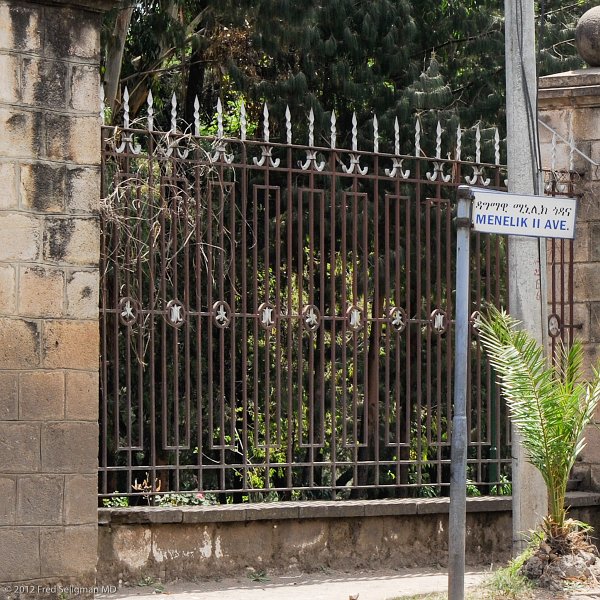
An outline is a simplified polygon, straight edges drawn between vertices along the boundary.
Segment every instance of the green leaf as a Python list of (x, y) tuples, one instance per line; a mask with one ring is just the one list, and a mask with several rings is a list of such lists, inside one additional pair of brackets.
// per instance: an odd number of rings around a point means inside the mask
[(569, 473), (578, 455), (584, 446), (584, 429), (593, 417), (600, 395), (600, 383), (598, 372), (594, 370), (591, 382), (582, 382), (583, 351), (579, 342), (574, 342), (571, 347), (559, 346), (553, 364), (549, 363), (544, 354), (543, 348), (526, 332), (519, 329), (519, 323), (504, 312), (490, 306), (487, 316), (481, 319), (481, 340), (499, 377), (499, 382), (510, 411), (512, 422), (520, 434), (529, 462), (539, 470), (547, 486), (549, 501), (549, 516), (555, 524), (562, 527), (565, 517), (564, 503)]

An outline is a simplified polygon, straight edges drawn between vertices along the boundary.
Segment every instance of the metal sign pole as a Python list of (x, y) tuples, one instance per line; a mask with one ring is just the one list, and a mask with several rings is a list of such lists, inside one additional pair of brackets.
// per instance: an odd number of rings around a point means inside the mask
[[(466, 527), (466, 483), (468, 438), (466, 404), (467, 396), (470, 298), (470, 229), (482, 233), (513, 234), (513, 238), (519, 235), (571, 239), (575, 237), (576, 203), (573, 199), (543, 197), (472, 189), (468, 186), (458, 186), (457, 225), (456, 284), (455, 318), (454, 392), (451, 451), (451, 467), (448, 560), (448, 600), (464, 600), (465, 549)], [(514, 519), (520, 519), (522, 511), (514, 510)], [(517, 294), (523, 286), (517, 281)]]
[(452, 422), (451, 469), (448, 556), (449, 554), (448, 595), (449, 600), (464, 600), (464, 595), (466, 513), (467, 426), (466, 404), (467, 394), (468, 349), (469, 327), (470, 285), (470, 244), (471, 210), (473, 193), (468, 186), (458, 186), (457, 225), (456, 284), (455, 316), (454, 409)]

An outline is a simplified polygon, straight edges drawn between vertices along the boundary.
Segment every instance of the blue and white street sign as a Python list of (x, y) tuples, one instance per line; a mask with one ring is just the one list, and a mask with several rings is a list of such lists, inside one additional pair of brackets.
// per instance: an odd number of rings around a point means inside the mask
[(520, 195), (472, 188), (474, 196), (472, 212), (472, 219), (473, 229), (478, 232), (539, 237), (573, 239), (575, 235), (576, 202), (574, 198)]

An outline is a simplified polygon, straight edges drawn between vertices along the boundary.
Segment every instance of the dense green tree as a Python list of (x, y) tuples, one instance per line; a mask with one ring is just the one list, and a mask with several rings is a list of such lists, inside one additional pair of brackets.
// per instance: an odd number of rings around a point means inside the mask
[(227, 92), (228, 66), (233, 60), (242, 69), (252, 70), (258, 58), (249, 44), (250, 33), (248, 19), (256, 9), (248, 7), (259, 3), (206, 0), (142, 0), (126, 7), (116, 8), (106, 16), (103, 30), (105, 51), (104, 78), (106, 84), (107, 104), (118, 112), (122, 90), (127, 85), (131, 95), (131, 113), (134, 118), (142, 108), (149, 91), (153, 91), (158, 106), (169, 101), (174, 92), (184, 104), (186, 120), (191, 121), (194, 99), (197, 94), (204, 107), (212, 106), (220, 94)]
[[(118, 109), (119, 87), (127, 83), (131, 94), (131, 113), (135, 116), (143, 106), (150, 88), (158, 102), (167, 102), (174, 91), (185, 108), (186, 119), (191, 120), (194, 97), (198, 96), (204, 114), (211, 114), (218, 97), (225, 101), (243, 96), (256, 117), (263, 101), (267, 101), (280, 117), (286, 105), (301, 114), (313, 108), (323, 127), (332, 109), (341, 117), (340, 130), (347, 131), (350, 115), (355, 110), (363, 126), (376, 114), (388, 129), (396, 116), (405, 123), (413, 113), (440, 112), (456, 116), (464, 123), (501, 124), (504, 104), (504, 67), (503, 0), (373, 0), (365, 1), (339, 0), (295, 2), (291, 0), (230, 1), (202, 0), (144, 0), (107, 16), (105, 30), (107, 98), (110, 106)], [(573, 44), (573, 32), (577, 19), (593, 2), (576, 0), (567, 5), (559, 0), (540, 0), (536, 3), (538, 30), (540, 75), (580, 66)]]

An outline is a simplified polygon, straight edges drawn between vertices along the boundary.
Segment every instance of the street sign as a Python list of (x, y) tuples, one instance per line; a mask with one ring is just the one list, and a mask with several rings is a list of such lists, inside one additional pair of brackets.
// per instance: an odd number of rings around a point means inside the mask
[(479, 189), (461, 185), (458, 189), (456, 227), (457, 233), (456, 252), (456, 294), (454, 384), (451, 453), (451, 472), (448, 545), (448, 600), (464, 600), (465, 547), (466, 533), (466, 484), (468, 439), (466, 390), (468, 386), (469, 319), (469, 296), (470, 234), (471, 228), (479, 232), (537, 237), (574, 239), (575, 232), (576, 200), (569, 198), (545, 197), (504, 193), (485, 189)]
[(472, 188), (474, 195), (472, 214), (473, 229), (478, 232), (538, 237), (574, 239), (575, 233), (576, 199), (572, 198), (522, 195)]

